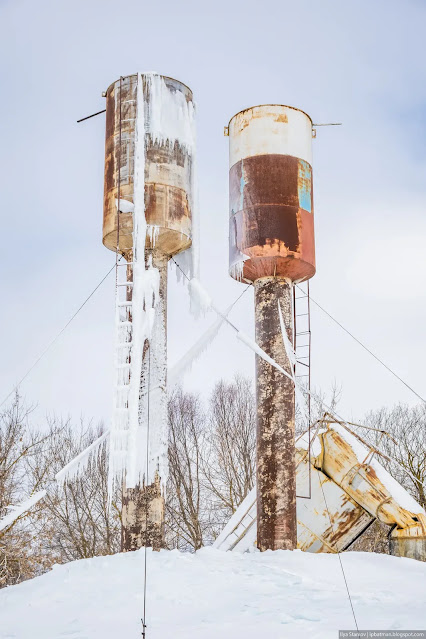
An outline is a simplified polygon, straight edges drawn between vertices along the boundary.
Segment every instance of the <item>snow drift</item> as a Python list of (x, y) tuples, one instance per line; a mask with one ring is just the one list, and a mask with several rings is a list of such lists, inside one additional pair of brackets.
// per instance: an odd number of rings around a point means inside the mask
[[(246, 554), (224, 553), (208, 547), (192, 555), (172, 551), (148, 552), (147, 613), (147, 639), (260, 639), (329, 639), (337, 636), (337, 629), (354, 629), (354, 622), (337, 555), (282, 551)], [(0, 591), (0, 639), (136, 639), (140, 638), (143, 597), (143, 570), (144, 550), (131, 553), (83, 560), (60, 566), (38, 578)], [(359, 627), (373, 629), (420, 629), (425, 626), (424, 591), (426, 564), (412, 560), (365, 553), (346, 553), (341, 555)]]

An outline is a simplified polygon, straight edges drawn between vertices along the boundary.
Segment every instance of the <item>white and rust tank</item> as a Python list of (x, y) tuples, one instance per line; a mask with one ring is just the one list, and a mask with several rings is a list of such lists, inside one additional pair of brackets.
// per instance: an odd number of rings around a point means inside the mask
[[(143, 80), (143, 102), (145, 133), (144, 145), (145, 151), (145, 216), (148, 227), (147, 244), (155, 244), (156, 250), (170, 257), (191, 247), (191, 222), (193, 206), (195, 135), (195, 112), (192, 92), (186, 85), (174, 79), (153, 73), (136, 74), (120, 78), (108, 87), (106, 94), (106, 137), (103, 227), (103, 244), (114, 252), (118, 249), (123, 255), (132, 249), (135, 136), (138, 110), (137, 97), (138, 76)], [(119, 234), (116, 228), (119, 219)], [(120, 202), (120, 214), (117, 206)]]
[(230, 273), (234, 278), (254, 281), (261, 277), (274, 276), (289, 278), (293, 281), (307, 280), (315, 274), (315, 258), (312, 177), (312, 122), (310, 117), (299, 109), (282, 105), (260, 105), (241, 111), (230, 120), (228, 128), (230, 164), (229, 184), (230, 212), (229, 246), (230, 252)]

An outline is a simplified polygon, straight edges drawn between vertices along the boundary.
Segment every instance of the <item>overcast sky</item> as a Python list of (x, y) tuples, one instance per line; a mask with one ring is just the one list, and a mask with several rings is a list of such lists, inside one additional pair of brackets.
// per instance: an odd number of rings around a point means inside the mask
[[(208, 3), (164, 0), (160, 2), (0, 0), (0, 63), (2, 83), (0, 164), (2, 211), (2, 248), (0, 340), (0, 402), (114, 263), (114, 256), (101, 243), (104, 145), (104, 115), (78, 125), (75, 120), (105, 107), (101, 92), (121, 75), (152, 70), (181, 80), (192, 88), (197, 104), (199, 194), (201, 213), (201, 280), (224, 309), (244, 288), (228, 277), (228, 139), (223, 137), (223, 127), (238, 110), (262, 103), (280, 103), (300, 107), (317, 122), (344, 122), (342, 127), (320, 128), (314, 144), (314, 191), (317, 273), (311, 283), (311, 295), (425, 397), (426, 389), (424, 370), (426, 306), (424, 288), (426, 269), (425, 163), (426, 117), (425, 47), (426, 5), (421, 1), (235, 1)], [(35, 417), (41, 421), (46, 413), (91, 417), (109, 422), (112, 404), (114, 278), (112, 274), (22, 386), (21, 393), (38, 407)], [(415, 403), (416, 398), (326, 317), (313, 306), (313, 383), (327, 393), (335, 380), (342, 388), (340, 412), (348, 417), (360, 417), (367, 410), (399, 401)], [(254, 376), (254, 357), (226, 328), (185, 381), (185, 387), (206, 394), (219, 377), (231, 378), (236, 371)], [(169, 292), (169, 359), (172, 364), (215, 317), (197, 323), (189, 316), (186, 289), (172, 280)], [(249, 289), (233, 312), (232, 321), (253, 335), (253, 294)]]

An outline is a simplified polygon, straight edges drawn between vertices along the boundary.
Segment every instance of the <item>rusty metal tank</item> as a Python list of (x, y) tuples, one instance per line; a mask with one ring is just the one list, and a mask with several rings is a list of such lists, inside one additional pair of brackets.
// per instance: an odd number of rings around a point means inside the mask
[[(145, 135), (145, 215), (148, 226), (147, 243), (155, 244), (156, 250), (170, 257), (188, 248), (191, 244), (191, 223), (193, 192), (194, 154), (194, 108), (192, 91), (185, 85), (175, 79), (150, 73), (141, 75), (135, 74), (121, 78), (110, 85), (106, 92), (106, 133), (103, 232), (103, 244), (114, 252), (117, 248), (117, 222), (119, 218), (119, 252), (126, 253), (132, 249), (135, 133), (138, 112), (137, 97), (138, 76), (143, 81)], [(120, 201), (120, 215), (116, 215), (118, 201)]]
[(309, 279), (315, 272), (315, 258), (312, 179), (312, 122), (310, 117), (299, 109), (282, 105), (260, 105), (241, 111), (230, 120), (228, 130), (230, 141), (230, 224), (229, 235), (230, 257), (230, 275), (236, 279), (244, 279), (252, 282), (261, 277), (276, 276), (298, 281)]

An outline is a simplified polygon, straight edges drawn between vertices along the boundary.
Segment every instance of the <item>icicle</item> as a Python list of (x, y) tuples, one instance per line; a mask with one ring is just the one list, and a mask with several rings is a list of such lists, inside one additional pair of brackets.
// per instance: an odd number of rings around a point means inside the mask
[(60, 471), (56, 474), (55, 479), (58, 484), (62, 486), (66, 483), (76, 479), (82, 476), (86, 469), (90, 460), (99, 447), (104, 441), (109, 434), (109, 431), (106, 431), (89, 446), (70, 462)]
[(0, 531), (8, 527), (12, 524), (23, 514), (29, 510), (45, 496), (47, 491), (46, 490), (42, 490), (35, 493), (26, 500), (20, 504), (16, 506), (7, 506), (10, 511), (5, 517), (0, 520)]
[(152, 225), (148, 224), (147, 227), (147, 237), (149, 238), (150, 244), (150, 248), (154, 250), (159, 233), (160, 227), (157, 225)]
[(281, 307), (278, 300), (278, 308), (280, 323), (281, 330), (286, 353), (289, 360), (293, 367), (296, 365), (296, 356), (287, 334), (286, 328), (283, 319)]
[[(150, 308), (144, 308), (145, 302), (146, 273), (145, 256), (145, 248), (147, 229), (145, 214), (145, 108), (142, 76), (138, 73), (135, 137), (134, 168), (134, 186), (133, 243), (133, 278), (132, 301), (132, 340), (130, 376), (130, 385), (128, 399), (129, 420), (127, 450), (127, 461), (125, 466), (127, 487), (134, 487), (138, 481), (139, 475), (137, 464), (138, 451), (137, 446), (139, 423), (139, 402), (142, 365), (144, 343), (147, 336), (147, 328), (153, 323), (152, 312), (152, 303)], [(146, 317), (147, 312), (150, 317)]]
[(147, 117), (147, 130), (154, 142), (166, 146), (172, 146), (177, 142), (185, 149), (191, 162), (191, 172), (190, 207), (192, 218), (192, 244), (190, 248), (176, 255), (174, 259), (177, 264), (176, 273), (178, 282), (182, 281), (182, 270), (189, 279), (199, 276), (199, 226), (196, 146), (195, 105), (193, 101), (187, 100), (185, 95), (180, 91), (171, 91), (167, 86), (163, 78), (157, 74), (147, 74), (148, 92), (150, 97), (149, 110)]
[(237, 247), (233, 247), (234, 260), (230, 265), (229, 270), (229, 274), (235, 279), (239, 281), (243, 281), (244, 262), (251, 258), (241, 252)]
[(237, 338), (239, 339), (258, 355), (278, 370), (288, 378), (292, 381), (294, 381), (292, 376), (288, 373), (272, 358), (253, 340), (241, 331), (237, 331)]
[(159, 74), (150, 73), (145, 75), (147, 81), (150, 98), (149, 111), (147, 115), (147, 129), (153, 141), (159, 144), (173, 146), (176, 140), (191, 153), (195, 148), (195, 109), (192, 101), (188, 101), (182, 91), (171, 91), (167, 86), (163, 78)]
[(185, 374), (190, 371), (194, 362), (201, 356), (214, 340), (218, 334), (220, 329), (226, 321), (226, 318), (233, 306), (232, 304), (225, 312), (223, 317), (219, 316), (217, 319), (193, 345), (179, 361), (168, 370), (168, 385), (170, 387), (181, 381)]
[(203, 315), (212, 308), (212, 299), (206, 290), (198, 279), (194, 277), (190, 280), (189, 284), (189, 288), (191, 311), (196, 318), (200, 317), (198, 316)]

